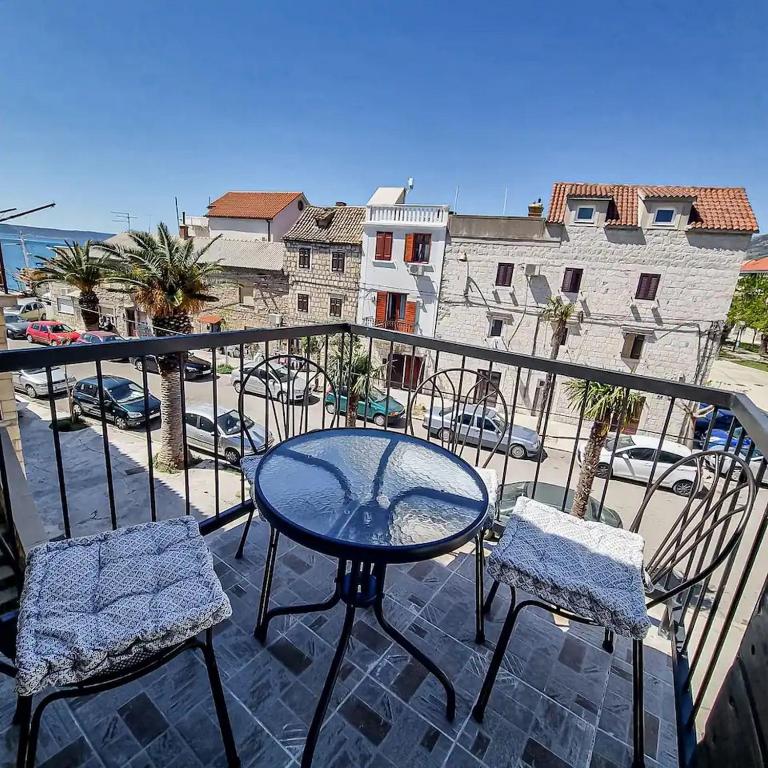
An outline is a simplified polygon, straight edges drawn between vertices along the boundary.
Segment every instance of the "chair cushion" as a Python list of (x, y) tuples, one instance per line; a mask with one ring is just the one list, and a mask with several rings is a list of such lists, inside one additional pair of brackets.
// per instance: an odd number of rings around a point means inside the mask
[(30, 695), (46, 687), (79, 682), (135, 665), (158, 651), (182, 642), (232, 615), (230, 604), (214, 571), (212, 559), (195, 520), (189, 517), (133, 526), (85, 537), (47, 543), (32, 550), (28, 557), (25, 584), (20, 605), (16, 658), (18, 695)]
[(584, 617), (621, 635), (643, 638), (651, 625), (646, 609), (643, 579), (643, 538), (637, 534), (600, 523), (585, 521), (525, 497), (520, 497), (510, 515), (504, 534), (488, 559), (488, 572), (496, 580), (521, 589), (542, 600)]
[(264, 456), (264, 454), (252, 454), (241, 457), (240, 469), (246, 480), (250, 484), (252, 493), (254, 487), (256, 471)]
[(489, 515), (490, 513), (495, 520), (497, 507), (499, 497), (499, 483), (498, 474), (495, 469), (484, 467), (475, 467), (476, 471), (486, 486), (489, 498), (488, 505)]

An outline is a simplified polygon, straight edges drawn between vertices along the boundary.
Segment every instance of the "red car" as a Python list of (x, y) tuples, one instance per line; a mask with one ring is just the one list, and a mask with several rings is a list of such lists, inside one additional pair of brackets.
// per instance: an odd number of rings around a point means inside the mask
[(36, 321), (30, 323), (27, 329), (26, 340), (31, 343), (39, 343), (53, 346), (71, 343), (77, 341), (80, 337), (80, 333), (63, 323), (56, 321)]

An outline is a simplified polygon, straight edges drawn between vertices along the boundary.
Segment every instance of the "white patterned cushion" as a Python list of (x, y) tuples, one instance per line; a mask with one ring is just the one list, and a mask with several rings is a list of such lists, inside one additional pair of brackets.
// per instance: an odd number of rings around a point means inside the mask
[(511, 585), (559, 607), (589, 619), (624, 636), (643, 638), (650, 627), (645, 601), (643, 578), (643, 538), (637, 534), (601, 523), (585, 521), (525, 497), (520, 497), (510, 516), (503, 536), (488, 558), (488, 572), (497, 581)]
[(240, 464), (240, 469), (246, 480), (250, 484), (252, 493), (254, 487), (256, 471), (264, 456), (264, 454), (253, 454), (242, 457)]
[(214, 571), (212, 559), (195, 520), (189, 517), (133, 526), (85, 537), (47, 543), (32, 550), (28, 557), (24, 587), (20, 607), (16, 655), (18, 695), (30, 695), (48, 686), (71, 684), (131, 666), (150, 655), (188, 639), (232, 615), (230, 604)]
[(495, 469), (484, 467), (475, 467), (476, 471), (486, 486), (489, 498), (488, 505), (489, 514), (495, 518), (499, 496), (499, 483), (498, 474)]

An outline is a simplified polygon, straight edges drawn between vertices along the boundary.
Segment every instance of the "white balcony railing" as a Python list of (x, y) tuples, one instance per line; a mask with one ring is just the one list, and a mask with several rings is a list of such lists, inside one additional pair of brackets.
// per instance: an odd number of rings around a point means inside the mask
[(371, 223), (390, 224), (409, 224), (443, 226), (447, 225), (449, 206), (419, 205), (412, 205), (403, 204), (399, 205), (368, 205), (366, 221)]

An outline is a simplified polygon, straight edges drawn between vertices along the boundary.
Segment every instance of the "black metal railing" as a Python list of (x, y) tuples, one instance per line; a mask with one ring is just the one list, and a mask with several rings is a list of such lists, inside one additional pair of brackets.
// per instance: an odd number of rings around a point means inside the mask
[[(578, 449), (591, 424), (584, 407), (569, 407), (562, 382), (580, 379), (587, 387), (607, 384), (621, 389), (627, 401), (631, 394), (643, 395), (647, 414), (636, 429), (657, 446), (648, 476), (637, 488), (641, 500), (661, 474), (660, 455), (666, 441), (692, 442), (694, 417), (702, 402), (710, 409), (709, 426), (699, 438), (702, 449), (714, 445), (714, 425), (725, 409), (731, 413), (722, 445), (743, 455), (762, 481), (768, 453), (768, 417), (744, 395), (695, 385), (591, 367), (362, 325), (334, 324), (141, 339), (97, 345), (14, 349), (0, 353), (0, 374), (42, 367), (50, 384), (52, 367), (88, 364), (100, 383), (110, 362), (133, 357), (145, 363), (148, 356), (177, 355), (206, 350), (212, 361), (209, 404), (215, 409), (222, 401), (226, 379), (216, 374), (227, 347), (239, 350), (233, 366), (243, 380), (247, 351), (259, 345), (262, 359), (290, 351), (329, 371), (329, 360), (335, 359), (339, 380), (334, 382), (335, 391), (349, 391), (353, 382), (349, 360), (362, 349), (370, 363), (363, 390), (366, 404), (373, 387), (380, 387), (386, 404), (397, 394), (410, 424), (382, 421), (381, 429), (413, 429), (432, 414), (437, 400), (444, 402), (445, 391), (427, 385), (439, 371), (452, 371), (454, 397), (503, 414), (503, 431), (529, 422), (539, 433), (540, 446), (524, 465), (501, 440), (487, 448), (481, 425), (479, 441), (463, 454), (471, 463), (494, 461), (502, 487), (525, 478), (534, 494), (557, 453), (563, 511), (577, 476)], [(674, 669), (681, 765), (692, 764), (696, 740), (695, 733), (738, 644), (740, 628), (752, 611), (765, 577), (765, 563), (759, 560), (765, 546), (768, 510), (761, 495), (743, 540), (719, 570), (667, 608), (661, 624), (669, 630)], [(49, 400), (50, 438), (55, 465), (50, 468), (60, 504), (60, 524), (49, 535), (76, 536), (82, 532), (71, 502), (71, 479), (67, 472), (68, 447), (62, 437), (60, 408), (54, 397)], [(207, 510), (196, 509), (203, 532), (210, 532), (252, 510), (252, 504), (244, 476), (239, 476), (239, 501), (221, 508), (221, 473), (228, 470), (215, 439), (210, 483), (213, 505)], [(21, 556), (19, 515), (30, 515), (29, 494), (10, 483), (10, 442), (0, 441), (0, 474), (11, 548)], [(101, 445), (108, 524), (114, 528), (126, 523), (124, 504), (118, 502), (113, 474), (114, 429), (107, 425), (103, 390), (99, 388)], [(159, 477), (152, 458), (157, 445), (150, 419), (144, 420), (144, 458), (135, 472), (147, 475), (147, 509), (132, 510), (150, 521), (168, 513), (158, 499)], [(626, 420), (621, 416), (614, 425), (605, 478), (595, 482), (595, 514), (598, 521), (606, 514), (609, 490), (619, 481), (614, 476)], [(301, 431), (326, 427), (326, 392), (311, 392), (293, 407), (304, 410), (292, 424)], [(249, 399), (249, 416), (270, 431), (270, 397)], [(193, 514), (189, 462), (183, 467), (183, 514)], [(180, 375), (178, 385), (182, 413), (186, 410), (189, 383)], [(145, 409), (149, 406), (147, 365), (140, 365)], [(369, 427), (376, 416), (365, 407), (358, 424)], [(394, 379), (405, 382), (400, 392), (394, 392), (393, 373), (398, 364), (404, 368)], [(546, 377), (545, 403), (538, 402), (536, 395)], [(430, 428), (421, 432), (427, 440), (442, 439)], [(468, 447), (453, 435), (452, 449), (459, 451)], [(182, 437), (186, 451), (189, 440), (185, 421)]]

